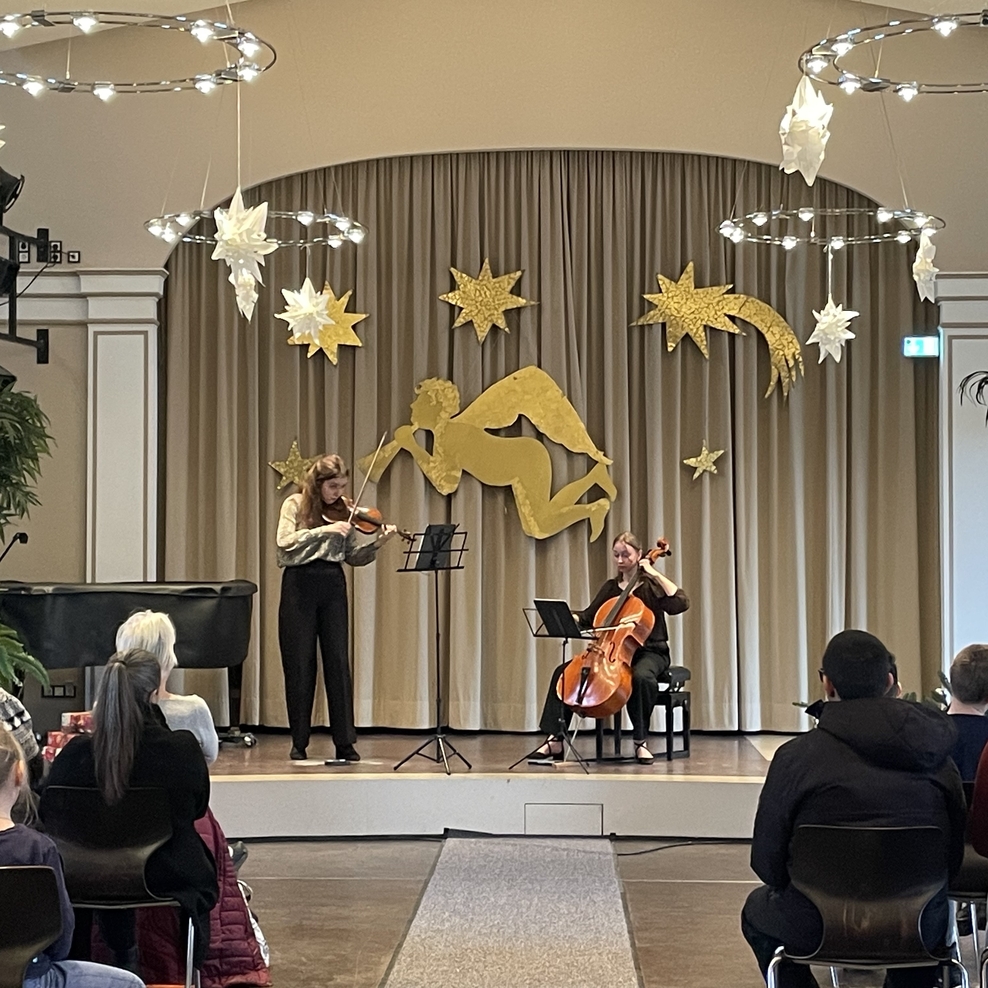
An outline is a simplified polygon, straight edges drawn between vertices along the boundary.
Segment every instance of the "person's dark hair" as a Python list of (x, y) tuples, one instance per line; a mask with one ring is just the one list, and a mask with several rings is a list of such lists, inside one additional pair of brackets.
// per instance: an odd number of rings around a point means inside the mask
[(988, 702), (988, 644), (971, 644), (960, 650), (951, 663), (949, 677), (951, 694), (959, 700), (966, 703), (978, 704)]
[(348, 478), (348, 471), (345, 462), (338, 454), (326, 454), (318, 459), (307, 471), (302, 488), (302, 496), (298, 515), (306, 528), (315, 528), (325, 524), (322, 518), (322, 504), (321, 485), (324, 481), (340, 477)]
[(849, 629), (836, 634), (827, 645), (822, 662), (822, 671), (831, 682), (840, 698), (845, 700), (880, 697), (884, 696), (888, 687), (888, 677), (894, 666), (894, 658), (883, 643), (875, 636), (862, 630)]
[(97, 693), (93, 714), (93, 746), (97, 785), (107, 803), (112, 805), (122, 798), (127, 789), (145, 723), (151, 704), (150, 696), (159, 687), (161, 671), (158, 661), (151, 653), (138, 649), (115, 653), (107, 663)]

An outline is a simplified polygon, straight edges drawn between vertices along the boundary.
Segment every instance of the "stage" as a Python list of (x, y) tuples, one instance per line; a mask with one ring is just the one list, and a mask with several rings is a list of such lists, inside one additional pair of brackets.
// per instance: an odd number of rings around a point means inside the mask
[[(589, 733), (578, 738), (577, 748), (588, 761), (589, 775), (574, 761), (535, 766), (523, 761), (509, 772), (508, 766), (540, 743), (541, 737), (528, 734), (452, 734), (449, 739), (473, 767), (469, 770), (456, 756), (451, 759), (452, 774), (447, 776), (442, 765), (417, 755), (396, 771), (394, 766), (423, 742), (424, 734), (362, 734), (357, 741), (361, 762), (331, 767), (323, 763), (335, 753), (330, 736), (314, 734), (306, 762), (289, 761), (290, 739), (285, 735), (258, 735), (254, 748), (222, 745), (219, 758), (211, 768), (211, 806), (229, 838), (423, 836), (457, 830), (510, 835), (615, 835), (625, 837), (670, 837), (749, 838), (762, 782), (774, 751), (789, 738), (777, 735), (693, 735), (691, 758), (668, 761), (658, 753), (653, 765), (593, 761), (594, 739)], [(662, 750), (663, 740), (649, 739), (653, 752)], [(605, 754), (613, 748), (610, 735), (605, 738)], [(625, 737), (624, 748), (630, 755), (631, 741)], [(435, 743), (425, 750), (435, 755)]]

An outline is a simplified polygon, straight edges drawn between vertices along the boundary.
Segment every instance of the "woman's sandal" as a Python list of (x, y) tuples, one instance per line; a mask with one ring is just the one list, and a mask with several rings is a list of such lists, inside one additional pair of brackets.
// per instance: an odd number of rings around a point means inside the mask
[(647, 741), (635, 742), (635, 756), (637, 761), (641, 764), (652, 764), (654, 761), (654, 756), (647, 747)]
[(561, 760), (563, 751), (562, 740), (555, 736), (550, 735), (542, 745), (533, 751), (532, 758)]

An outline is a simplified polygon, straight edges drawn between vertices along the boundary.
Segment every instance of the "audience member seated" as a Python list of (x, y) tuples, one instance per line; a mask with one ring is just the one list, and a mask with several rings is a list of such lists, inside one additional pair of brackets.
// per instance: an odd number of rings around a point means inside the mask
[(218, 758), (219, 742), (211, 712), (205, 700), (194, 694), (186, 695), (171, 693), (167, 690), (168, 677), (178, 664), (175, 650), (176, 630), (168, 614), (146, 610), (131, 615), (117, 630), (116, 647), (118, 654), (133, 649), (141, 649), (153, 655), (158, 661), (161, 671), (156, 703), (172, 731), (187, 730), (194, 734), (199, 742), (207, 763), (211, 764)]
[[(763, 976), (778, 945), (796, 954), (809, 954), (818, 946), (822, 933), (821, 919), (815, 907), (790, 884), (787, 868), (790, 844), (797, 827), (805, 824), (888, 827), (937, 826), (948, 843), (949, 874), (956, 875), (964, 853), (965, 803), (960, 775), (950, 756), (956, 735), (950, 718), (936, 709), (888, 696), (895, 683), (892, 657), (881, 641), (864, 631), (846, 630), (830, 640), (823, 657), (821, 675), (827, 701), (820, 712), (818, 728), (785, 743), (773, 757), (758, 804), (751, 853), (751, 867), (765, 884), (748, 895), (741, 917), (742, 932), (754, 952)], [(921, 936), (930, 950), (942, 947), (947, 930), (949, 911), (945, 886), (923, 913)], [(927, 988), (936, 982), (936, 967), (888, 970), (886, 988)], [(781, 988), (815, 988), (816, 982), (808, 967), (784, 962), (780, 969)]]
[(24, 753), (13, 733), (0, 729), (0, 866), (43, 865), (53, 869), (58, 890), (62, 925), (60, 937), (30, 962), (24, 976), (23, 988), (143, 988), (143, 982), (131, 972), (88, 962), (67, 960), (74, 928), (74, 914), (65, 888), (61, 859), (54, 843), (50, 838), (13, 820), (21, 815), (14, 806), (29, 804), (33, 798), (27, 786), (28, 772)]
[(0, 687), (0, 728), (12, 734), (20, 746), (29, 769), (28, 780), (33, 788), (43, 776), (43, 761), (37, 739), (34, 732), (32, 719), (20, 699)]
[(988, 717), (984, 716), (988, 708), (988, 644), (971, 644), (962, 649), (955, 657), (951, 665), (949, 674), (951, 698), (947, 713), (953, 717), (952, 722), (957, 729), (957, 739), (954, 747), (953, 758), (964, 782), (974, 782), (980, 758), (988, 739)]
[[(154, 703), (162, 676), (156, 658), (145, 651), (133, 650), (111, 656), (101, 678), (93, 713), (93, 735), (79, 735), (68, 742), (51, 765), (48, 785), (97, 788), (109, 806), (119, 801), (130, 787), (159, 788), (168, 793), (173, 831), (172, 838), (149, 858), (146, 873), (148, 888), (157, 895), (177, 899), (193, 920), (196, 930), (195, 966), (201, 966), (209, 944), (209, 913), (218, 898), (216, 869), (212, 856), (197, 833), (194, 824), (208, 810), (209, 788), (208, 770), (197, 740), (189, 731), (169, 731)], [(130, 911), (108, 911), (98, 914), (100, 929), (112, 951), (117, 965), (132, 970), (139, 970), (134, 912)], [(46, 805), (42, 794), (41, 815), (44, 820)]]

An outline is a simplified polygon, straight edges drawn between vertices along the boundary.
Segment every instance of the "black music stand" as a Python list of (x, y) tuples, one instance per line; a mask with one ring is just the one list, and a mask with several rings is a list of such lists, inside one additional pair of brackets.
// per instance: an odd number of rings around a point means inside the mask
[[(565, 665), (568, 644), (571, 639), (580, 639), (588, 637), (579, 626), (568, 603), (562, 600), (542, 599), (534, 599), (534, 608), (522, 608), (534, 638), (549, 638), (561, 640), (562, 661)], [(567, 715), (565, 705), (562, 705), (558, 731), (563, 747), (563, 760), (565, 761), (567, 751), (588, 775), (589, 771), (585, 760), (576, 749), (568, 732), (566, 724)], [(551, 754), (546, 758), (537, 757), (537, 747), (508, 767), (509, 771), (525, 760), (535, 764), (553, 764)], [(533, 624), (532, 612), (538, 614), (538, 620)]]
[[(447, 775), (451, 774), (448, 754), (460, 758), (469, 770), (473, 767), (446, 737), (443, 731), (441, 701), (441, 631), (439, 607), (439, 571), (445, 570), (463, 569), (462, 556), (466, 549), (467, 532), (456, 532), (457, 524), (429, 524), (424, 533), (416, 533), (405, 552), (405, 563), (397, 572), (432, 572), (434, 576), (433, 587), (436, 632), (435, 647), (436, 678), (435, 693), (436, 712), (435, 731), (418, 747), (394, 766), (395, 771), (417, 754), (437, 763), (442, 762)], [(436, 756), (430, 755), (423, 750), (435, 741), (436, 746)]]

